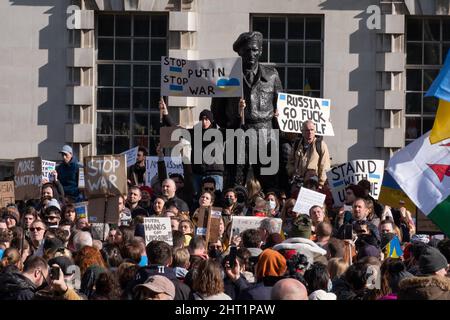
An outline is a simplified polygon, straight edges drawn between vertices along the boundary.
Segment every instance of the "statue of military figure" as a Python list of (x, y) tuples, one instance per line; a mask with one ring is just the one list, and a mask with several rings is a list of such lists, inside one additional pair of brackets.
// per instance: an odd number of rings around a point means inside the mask
[[(276, 114), (277, 94), (282, 91), (282, 85), (278, 73), (274, 67), (262, 65), (258, 62), (262, 54), (263, 37), (260, 32), (245, 32), (240, 35), (233, 45), (233, 50), (239, 54), (242, 58), (242, 63), (244, 80), (243, 87), (243, 99), (235, 98), (214, 98), (212, 102), (211, 109), (218, 125), (222, 128), (227, 129), (235, 129), (242, 128), (243, 130), (254, 129), (256, 130), (265, 129), (270, 133), (270, 129), (278, 125), (274, 116)], [(244, 165), (233, 165), (227, 164), (225, 168), (224, 179), (224, 187), (233, 187), (237, 184), (244, 185), (246, 180), (249, 167), (248, 154), (248, 149), (246, 149), (246, 160)], [(253, 164), (253, 174), (261, 183), (264, 189), (277, 186), (277, 175), (269, 176), (260, 175), (261, 164), (258, 158), (257, 164)], [(256, 148), (255, 143), (249, 147)], [(243, 120), (241, 116), (243, 113)]]

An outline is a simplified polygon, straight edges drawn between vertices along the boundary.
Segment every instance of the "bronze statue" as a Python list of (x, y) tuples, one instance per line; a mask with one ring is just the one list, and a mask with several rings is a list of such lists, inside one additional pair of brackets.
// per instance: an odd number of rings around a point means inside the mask
[[(272, 66), (260, 65), (259, 60), (262, 54), (263, 37), (260, 32), (255, 31), (242, 33), (233, 44), (233, 50), (239, 54), (242, 58), (242, 63), (244, 80), (243, 87), (243, 101), (237, 98), (214, 98), (212, 101), (211, 109), (218, 125), (224, 129), (236, 129), (241, 128), (245, 130), (252, 129), (272, 129), (276, 112), (277, 98), (277, 94), (282, 91), (282, 85), (277, 70)], [(244, 184), (246, 178), (248, 166), (247, 160), (244, 167), (237, 165), (227, 165), (225, 176), (225, 185), (232, 188), (235, 184)], [(255, 177), (258, 178), (263, 185), (268, 185), (262, 180), (269, 180), (273, 184), (273, 176), (268, 179), (259, 175), (260, 164), (253, 165), (253, 172)]]

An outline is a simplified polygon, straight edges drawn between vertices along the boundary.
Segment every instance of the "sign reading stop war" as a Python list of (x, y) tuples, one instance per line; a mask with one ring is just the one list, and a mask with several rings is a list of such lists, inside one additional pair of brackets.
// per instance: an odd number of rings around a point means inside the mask
[(15, 185), (15, 196), (16, 200), (40, 199), (40, 191), (42, 175), (42, 163), (40, 157), (34, 157), (32, 158), (27, 158), (15, 159), (14, 183)]
[(277, 108), (279, 114), (277, 118), (281, 131), (286, 132), (300, 133), (302, 128), (302, 123), (310, 119), (315, 125), (316, 135), (329, 136), (334, 136), (334, 131), (330, 119), (330, 100), (283, 93), (278, 94)]
[(107, 155), (103, 156), (84, 157), (84, 168), (85, 188), (88, 198), (93, 198), (113, 196), (117, 196), (127, 193), (127, 185), (126, 164), (125, 155)]
[(161, 95), (166, 96), (217, 97), (238, 97), (242, 96), (242, 60), (240, 57), (234, 58), (212, 59), (206, 60), (187, 60), (174, 58), (163, 56), (161, 59)]
[(144, 225), (145, 239), (146, 245), (152, 241), (155, 240), (159, 241), (163, 241), (169, 244), (169, 245), (173, 245), (172, 233), (171, 224), (171, 219), (167, 217), (163, 217), (159, 218), (144, 218)]
[(329, 184), (330, 185), (335, 205), (343, 205), (345, 198), (345, 187), (351, 184), (356, 184), (362, 180), (368, 180), (371, 184), (371, 190), (370, 194), (374, 199), (378, 199), (384, 174), (384, 160), (354, 160), (332, 168), (327, 172), (327, 176)]

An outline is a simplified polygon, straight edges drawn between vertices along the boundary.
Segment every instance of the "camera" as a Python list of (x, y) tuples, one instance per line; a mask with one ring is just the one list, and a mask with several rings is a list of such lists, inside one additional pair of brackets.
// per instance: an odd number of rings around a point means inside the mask
[(54, 280), (58, 280), (59, 279), (60, 271), (59, 267), (53, 266), (55, 267), (51, 267), (50, 274), (50, 279)]
[(291, 180), (290, 183), (293, 187), (295, 185), (296, 187), (301, 188), (303, 185), (304, 181), (302, 177), (298, 175), (294, 175)]

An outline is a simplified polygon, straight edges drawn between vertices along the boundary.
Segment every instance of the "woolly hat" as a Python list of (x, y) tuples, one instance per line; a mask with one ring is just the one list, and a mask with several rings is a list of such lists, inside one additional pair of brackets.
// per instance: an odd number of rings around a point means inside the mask
[(266, 249), (260, 254), (256, 268), (256, 275), (257, 279), (262, 279), (268, 276), (282, 276), (285, 272), (287, 268), (286, 259), (278, 252), (274, 250), (270, 249)]
[(215, 122), (214, 121), (213, 113), (209, 110), (208, 109), (204, 109), (199, 115), (199, 121), (200, 121), (205, 117), (210, 120), (211, 123)]
[(3, 218), (6, 219), (8, 217), (12, 218), (16, 221), (16, 225), (18, 223), (20, 219), (20, 215), (17, 210), (18, 209), (12, 208), (8, 208), (6, 212), (3, 214)]
[(440, 251), (432, 247), (427, 247), (422, 253), (419, 259), (419, 268), (421, 275), (430, 275), (444, 268), (444, 269), (448, 267), (448, 263), (445, 257), (440, 252)]
[(333, 293), (324, 291), (325, 290), (316, 290), (309, 295), (309, 300), (337, 300), (337, 296)]
[(309, 239), (311, 235), (311, 231), (312, 221), (309, 215), (303, 214), (301, 214), (295, 219), (293, 228), (291, 230), (288, 235), (289, 238), (298, 237)]

